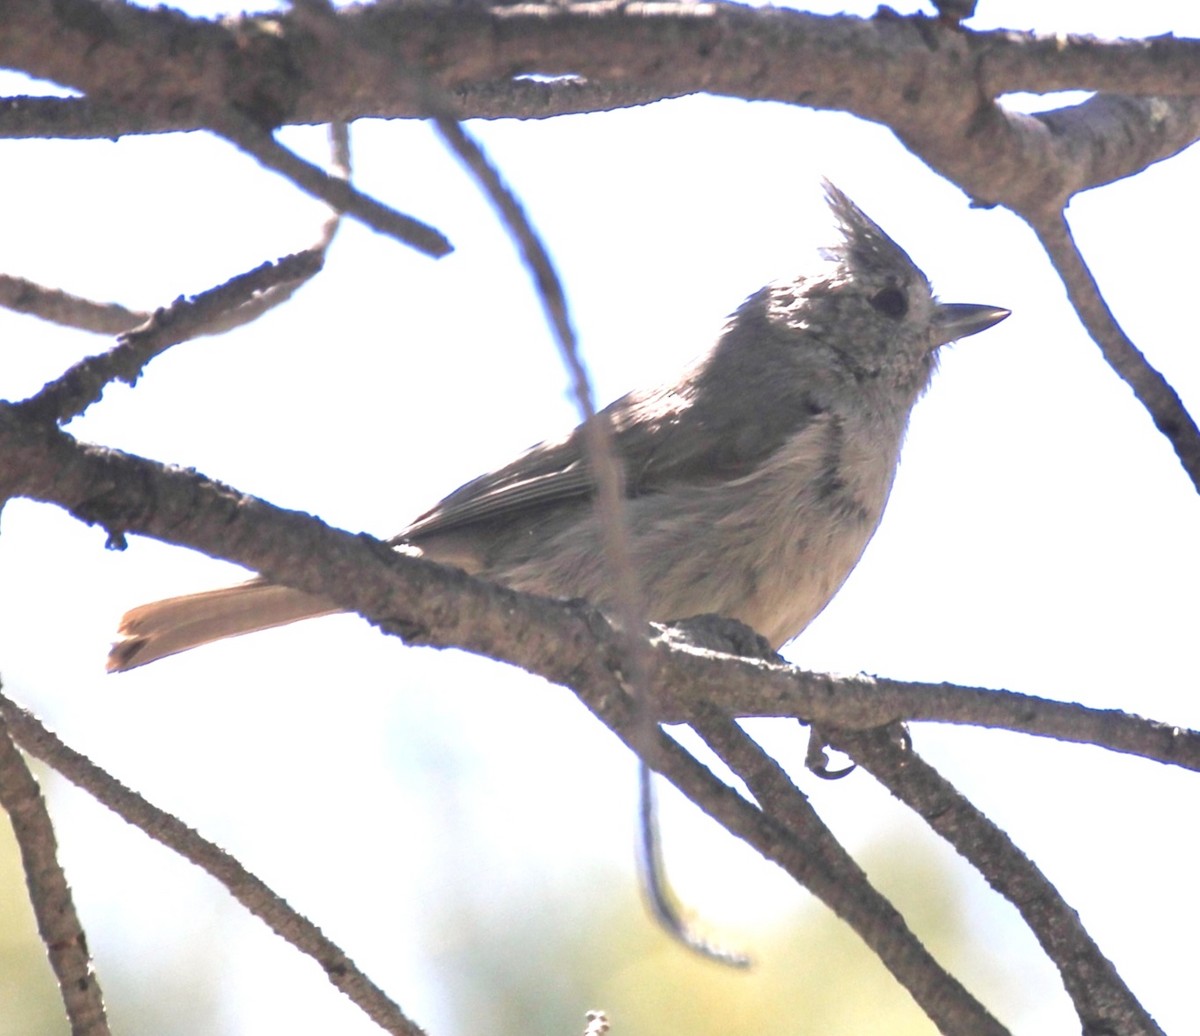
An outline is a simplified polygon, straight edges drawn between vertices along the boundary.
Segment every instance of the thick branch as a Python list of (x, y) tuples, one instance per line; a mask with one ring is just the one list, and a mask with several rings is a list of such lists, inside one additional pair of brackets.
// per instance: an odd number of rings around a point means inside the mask
[[(60, 504), (85, 521), (102, 523), (115, 545), (131, 530), (236, 561), (278, 581), (329, 597), (371, 618), (386, 630), (423, 643), (458, 646), (513, 663), (573, 688), (635, 746), (623, 674), (627, 641), (587, 607), (540, 599), (474, 580), (460, 572), (393, 551), (377, 541), (332, 529), (305, 515), (283, 511), (212, 482), (193, 472), (166, 469), (136, 457), (80, 444), (52, 425), (31, 426), (11, 407), (0, 407), (0, 491)], [(806, 870), (792, 835), (780, 840), (774, 819), (745, 816), (741, 799), (688, 769), (694, 761), (674, 758), (669, 748), (658, 748), (649, 762), (670, 776), (705, 809), (791, 872)], [(665, 701), (686, 684), (697, 697), (738, 669), (758, 674), (763, 689), (789, 674), (787, 668), (672, 648), (657, 644), (649, 690)], [(828, 698), (822, 711), (834, 718), (836, 690), (828, 685), (813, 695), (814, 704)], [(985, 872), (998, 887), (1010, 879), (1004, 873)]]
[[(686, 96), (691, 90), (669, 95), (655, 88), (602, 83), (569, 76), (547, 82), (524, 78), (505, 78), (460, 86), (444, 95), (445, 112), (459, 119), (544, 119), (569, 114), (595, 113), (645, 105), (674, 97)], [(185, 121), (175, 113), (134, 111), (82, 97), (19, 96), (0, 99), (0, 139), (116, 139), (122, 136), (193, 131), (207, 128), (206, 122), (198, 117)], [(307, 119), (296, 117), (291, 124), (314, 124), (322, 121), (315, 116)], [(409, 117), (421, 117), (417, 110), (406, 113)]]
[(911, 117), (899, 112), (877, 119), (893, 128), (904, 145), (942, 175), (958, 185), (980, 205), (1002, 204), (1027, 217), (1060, 212), (1074, 194), (1129, 176), (1182, 151), (1200, 139), (1200, 99), (1193, 97), (1135, 97), (1100, 95), (1074, 106), (1033, 115), (1011, 112), (980, 97), (972, 107), (956, 84), (940, 83), (929, 91)]
[[(458, 647), (505, 661), (576, 689), (619, 690), (623, 641), (607, 622), (587, 606), (543, 599), (471, 578), (462, 572), (399, 553), (370, 538), (331, 528), (308, 515), (279, 509), (189, 471), (170, 468), (114, 450), (81, 444), (64, 432), (23, 419), (15, 407), (0, 405), (0, 497), (23, 496), (59, 505), (87, 523), (103, 525), (118, 547), (126, 532), (136, 532), (235, 562), (277, 581), (331, 598), (412, 642)], [(650, 686), (664, 722), (688, 722), (694, 699), (704, 698), (736, 716), (789, 716), (844, 729), (867, 729), (906, 719), (975, 724), (1088, 743), (1192, 769), (1200, 769), (1200, 734), (1116, 711), (1100, 710), (1008, 692), (867, 678), (838, 678), (774, 664), (678, 646), (665, 636), (654, 642)]]
[[(261, 129), (286, 124), (425, 114), (420, 81), (456, 98), (454, 116), (504, 114), (494, 90), (514, 91), (510, 115), (580, 110), (578, 88), (511, 83), (519, 73), (583, 77), (590, 92), (616, 91), (614, 106), (698, 91), (852, 112), (893, 127), (911, 148), (979, 200), (1025, 211), (1061, 203), (1066, 196), (1178, 151), (1200, 136), (1192, 99), (1200, 92), (1200, 41), (1169, 38), (1127, 42), (1001, 32), (972, 33), (926, 17), (899, 17), (885, 8), (872, 19), (713, 3), (449, 6), (431, 1), (350, 8), (316, 22), (302, 11), (207, 22), (167, 10), (93, 4), (83, 0), (63, 9), (31, 0), (10, 0), (0, 44), (0, 62), (86, 92), (87, 102), (15, 99), (1, 115), (13, 134), (80, 132), (80, 105), (92, 105), (105, 133), (208, 127), (210, 113), (235, 110)], [(1086, 89), (1141, 96), (1145, 101), (1106, 102), (1062, 117), (1006, 115), (993, 101), (1005, 92)]]
[[(424, 112), (404, 69), (424, 69), (446, 88), (505, 80), (514, 74), (581, 75), (600, 82), (653, 84), (672, 93), (697, 91), (836, 107), (913, 103), (915, 92), (940, 79), (977, 84), (983, 95), (1080, 89), (1133, 94), (1195, 96), (1200, 90), (1195, 74), (1200, 41), (1170, 38), (1106, 41), (1080, 36), (966, 32), (920, 16), (901, 17), (887, 10), (870, 19), (721, 3), (591, 3), (449, 7), (435, 2), (369, 5), (344, 10), (336, 17), (348, 39), (387, 49), (395, 60), (395, 76), (383, 82), (362, 82), (353, 68), (329, 67), (322, 53), (311, 51), (311, 22), (302, 12), (205, 21), (166, 8), (150, 9), (78, 1), (67, 8), (29, 0), (8, 0), (0, 57), (3, 64), (145, 113), (150, 107), (186, 119), (190, 110), (214, 110), (232, 97), (243, 111), (274, 116), (262, 125), (328, 121), (365, 115), (418, 115)], [(852, 57), (857, 85), (844, 72)]]

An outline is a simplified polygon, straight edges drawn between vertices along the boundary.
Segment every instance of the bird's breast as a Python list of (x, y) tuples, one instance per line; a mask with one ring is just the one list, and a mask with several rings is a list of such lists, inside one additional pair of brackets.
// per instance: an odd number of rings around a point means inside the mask
[(857, 563), (879, 523), (894, 479), (902, 431), (866, 422), (855, 423), (835, 415), (823, 415), (787, 440), (756, 472), (730, 487), (727, 510), (716, 523), (717, 542), (724, 542), (721, 564), (735, 593), (724, 604), (724, 612), (749, 624), (777, 647), (798, 635), (827, 605)]
[[(729, 480), (683, 480), (627, 501), (626, 523), (630, 537), (631, 555), (651, 619), (665, 622), (713, 612), (746, 622), (777, 647), (794, 637), (822, 610), (856, 564), (879, 521), (892, 483), (903, 428), (894, 431), (822, 412), (748, 473)], [(606, 609), (618, 606), (612, 575), (593, 508), (578, 503), (532, 529), (511, 529), (492, 546), (484, 573), (516, 588), (559, 597), (583, 597)]]

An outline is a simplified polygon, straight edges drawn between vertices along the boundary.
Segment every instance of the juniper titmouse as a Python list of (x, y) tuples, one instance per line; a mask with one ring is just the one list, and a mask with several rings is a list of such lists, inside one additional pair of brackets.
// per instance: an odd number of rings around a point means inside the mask
[[(933, 375), (939, 346), (991, 327), (1009, 314), (999, 307), (938, 303), (926, 278), (902, 249), (837, 189), (827, 184), (828, 197), (843, 238), (810, 273), (769, 285), (748, 298), (727, 322), (715, 344), (674, 383), (626, 395), (607, 407), (623, 472), (631, 550), (650, 618), (663, 622), (714, 612), (747, 623), (777, 648), (799, 633), (823, 609), (851, 571), (878, 525), (892, 485), (911, 410)], [(531, 593), (588, 598), (603, 609), (616, 598), (591, 501), (592, 487), (579, 428), (566, 438), (537, 445), (507, 466), (464, 485), (415, 521), (392, 542), (419, 547), (428, 556)], [(237, 586), (146, 604), (125, 614), (107, 668), (125, 670), (201, 644), (340, 610), (330, 601), (258, 579)]]

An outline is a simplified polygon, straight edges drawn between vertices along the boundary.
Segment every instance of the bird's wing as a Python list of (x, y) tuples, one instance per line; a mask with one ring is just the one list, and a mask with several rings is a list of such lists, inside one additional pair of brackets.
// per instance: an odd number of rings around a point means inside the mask
[(397, 537), (397, 541), (414, 539), (427, 534), (442, 532), (506, 516), (532, 506), (587, 495), (592, 489), (592, 479), (579, 448), (578, 435), (561, 442), (539, 444), (505, 467), (479, 477), (459, 488), (417, 519)]
[[(661, 491), (677, 483), (729, 482), (755, 470), (784, 440), (820, 415), (822, 409), (807, 399), (789, 400), (785, 407), (764, 406), (758, 413), (747, 415), (708, 406), (707, 393), (686, 381), (683, 386), (651, 393), (627, 395), (606, 408), (623, 477), (623, 492), (628, 499)], [(539, 444), (506, 466), (467, 483), (413, 522), (395, 541), (408, 540), (507, 517), (532, 507), (590, 497), (595, 486), (586, 458), (582, 427), (562, 440)]]
[[(463, 485), (414, 522), (396, 538), (397, 542), (504, 517), (534, 506), (590, 497), (595, 484), (586, 460), (583, 430), (580, 426), (564, 439), (536, 445), (509, 464)], [(688, 402), (681, 398), (666, 402), (659, 393), (645, 398), (631, 393), (609, 406), (604, 412), (610, 421), (616, 453), (622, 468), (626, 496), (633, 496), (652, 491), (667, 473), (668, 464), (657, 464), (652, 477), (647, 477), (647, 461), (654, 452), (662, 452), (663, 441), (673, 438), (662, 420), (670, 421), (670, 408), (684, 412)]]

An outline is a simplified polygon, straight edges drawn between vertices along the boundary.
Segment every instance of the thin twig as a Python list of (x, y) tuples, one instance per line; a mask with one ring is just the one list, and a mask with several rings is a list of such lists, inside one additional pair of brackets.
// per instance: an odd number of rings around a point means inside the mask
[(79, 919), (67, 879), (58, 860), (55, 832), (38, 784), (15, 745), (4, 714), (0, 712), (0, 805), (7, 811), (21, 855), (31, 902), (40, 934), (56, 979), (73, 1036), (110, 1036), (99, 980), (94, 972), (84, 932)]
[(145, 322), (151, 314), (130, 310), (116, 303), (100, 303), (71, 294), (60, 289), (47, 287), (17, 276), (0, 274), (0, 306), (50, 322), (81, 330), (104, 334), (120, 334)]
[(1064, 283), (1072, 305), (1108, 363), (1131, 388), (1158, 428), (1171, 444), (1196, 489), (1200, 493), (1200, 431), (1172, 386), (1146, 359), (1116, 321), (1077, 246), (1064, 215), (1060, 211), (1053, 217), (1026, 217)]
[(665, 930), (690, 949), (716, 962), (740, 969), (750, 968), (754, 962), (750, 956), (715, 943), (701, 932), (684, 915), (667, 879), (663, 857), (653, 774), (648, 763), (639, 755), (639, 844), (638, 860), (643, 887), (650, 912)]
[(152, 804), (85, 757), (69, 747), (30, 714), (0, 692), (0, 715), (19, 745), (90, 794), (129, 823), (207, 872), (224, 886), (238, 902), (296, 948), (315, 959), (332, 983), (383, 1029), (398, 1036), (423, 1036), (423, 1030), (405, 1016), (399, 1007), (357, 967), (340, 948), (232, 856), (169, 813)]
[[(172, 345), (195, 337), (219, 335), (249, 323), (286, 301), (323, 266), (325, 255), (340, 225), (341, 214), (335, 209), (311, 248), (237, 276), (191, 300), (180, 299), (172, 306), (153, 314), (131, 311), (115, 303), (101, 304), (19, 278), (0, 274), (0, 306), (85, 330), (124, 335), (116, 348), (86, 359), (43, 388), (34, 399), (27, 401), (30, 412), (64, 421), (78, 415), (99, 398), (103, 387), (115, 377), (133, 383), (148, 361)], [(349, 132), (345, 123), (330, 125), (331, 166), (335, 177), (348, 181), (351, 171)]]
[(579, 353), (563, 286), (548, 252), (518, 200), (480, 146), (458, 121), (435, 108), (433, 120), (442, 137), (479, 183), (512, 236), (533, 279), (534, 286), (572, 382), (572, 388), (584, 426), (586, 453), (597, 491), (597, 511), (604, 534), (604, 545), (613, 580), (617, 586), (621, 617), (629, 629), (642, 629), (646, 622), (644, 603), (632, 559), (624, 506), (623, 472), (613, 444), (611, 427), (597, 415), (589, 378)]
[[(304, 277), (271, 285), (256, 293), (241, 305), (215, 316), (211, 324), (202, 331), (202, 335), (218, 335), (250, 323), (267, 312), (284, 303), (306, 284), (311, 277)], [(333, 123), (329, 128), (332, 176), (348, 181), (351, 173), (350, 146), (348, 128), (345, 123)], [(342, 213), (332, 209), (330, 216), (324, 221), (316, 241), (302, 254), (308, 254), (318, 261), (314, 274), (322, 267), (328, 250), (341, 226)]]
[(266, 306), (279, 304), (287, 295), (278, 293), (262, 298), (273, 289), (280, 288), (290, 294), (297, 285), (317, 274), (323, 263), (323, 249), (309, 249), (258, 267), (190, 299), (181, 298), (168, 307), (159, 310), (142, 326), (123, 334), (115, 348), (82, 360), (19, 405), (21, 412), (36, 420), (65, 422), (83, 413), (90, 405), (99, 400), (107, 384), (118, 379), (133, 385), (149, 361), (174, 345), (202, 336), (219, 333), (261, 314)]
[(261, 165), (280, 174), (307, 193), (323, 201), (336, 210), (351, 216), (368, 226), (434, 258), (440, 258), (453, 250), (453, 246), (436, 228), (392, 208), (354, 188), (346, 179), (330, 174), (277, 142), (272, 135), (235, 113), (227, 112), (212, 120), (212, 129), (258, 161)]
[(841, 731), (827, 731), (832, 744), (870, 772), (897, 798), (912, 808), (984, 876), (989, 884), (1013, 903), (1049, 957), (1056, 964), (1086, 1033), (1120, 1033), (1124, 1036), (1162, 1036), (1162, 1032), (1120, 978), (1115, 969), (1088, 935), (1078, 916), (1032, 861), (1014, 845), (1008, 836), (912, 750), (906, 739), (897, 739), (889, 729), (849, 734)]
[[(612, 429), (605, 416), (596, 412), (589, 378), (579, 353), (565, 292), (550, 255), (517, 198), (482, 149), (457, 120), (446, 113), (437, 100), (431, 100), (434, 122), (444, 140), (469, 170), (490, 199), (518, 247), (531, 274), (544, 311), (571, 379), (584, 430), (585, 450), (596, 487), (595, 507), (609, 572), (616, 590), (617, 614), (624, 630), (644, 630), (648, 620), (643, 592), (634, 563), (624, 497), (622, 466), (614, 445)], [(639, 756), (641, 873), (644, 889), (653, 914), (670, 934), (692, 951), (729, 966), (746, 967), (750, 961), (742, 955), (725, 950), (687, 924), (677, 907), (664, 869), (650, 772), (643, 753), (634, 747)], [(639, 636), (627, 639), (625, 672), (642, 710), (643, 739), (649, 744), (657, 733), (656, 708), (650, 691), (648, 643)]]

